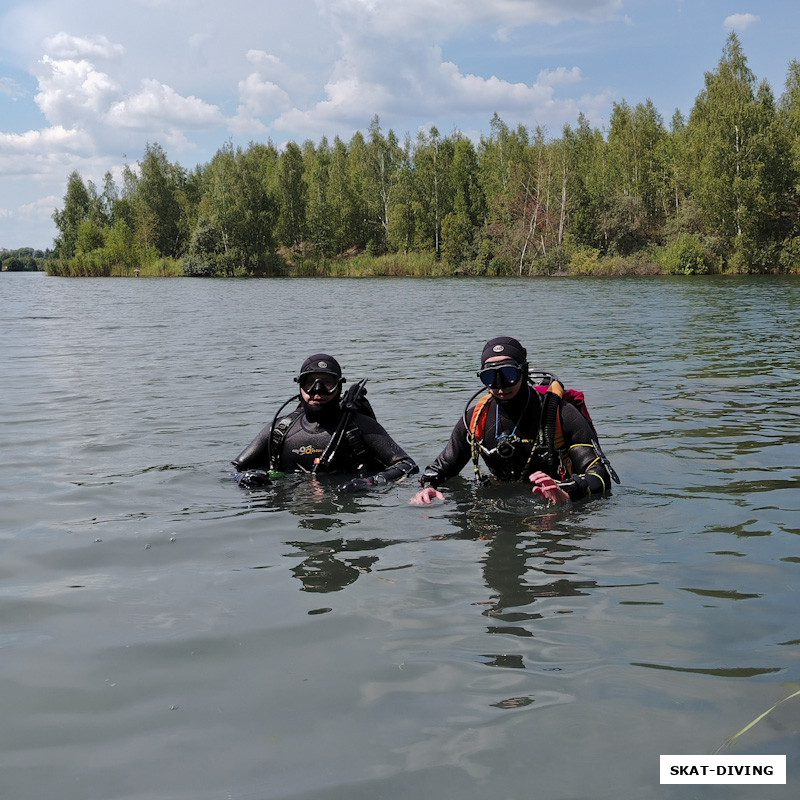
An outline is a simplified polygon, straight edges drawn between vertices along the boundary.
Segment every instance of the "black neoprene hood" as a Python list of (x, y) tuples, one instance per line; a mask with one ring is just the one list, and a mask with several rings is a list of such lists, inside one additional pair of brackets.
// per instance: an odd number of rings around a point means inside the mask
[(512, 337), (504, 336), (500, 336), (492, 339), (487, 342), (483, 349), (481, 357), (481, 365), (485, 364), (489, 358), (500, 356), (515, 360), (519, 366), (526, 364), (527, 360), (527, 351), (518, 340)]
[(342, 371), (338, 362), (334, 357), (324, 353), (319, 353), (311, 356), (306, 359), (301, 366), (299, 375), (301, 376), (307, 373), (324, 373), (333, 375), (340, 379), (342, 375)]

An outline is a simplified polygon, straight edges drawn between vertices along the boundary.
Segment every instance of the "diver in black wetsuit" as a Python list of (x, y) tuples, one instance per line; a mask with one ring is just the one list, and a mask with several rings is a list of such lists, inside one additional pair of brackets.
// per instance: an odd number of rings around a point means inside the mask
[[(339, 363), (330, 354), (318, 353), (305, 360), (295, 381), (299, 384), (300, 394), (286, 402), (273, 419), (232, 462), (237, 470), (237, 482), (246, 487), (269, 485), (269, 473), (285, 472), (324, 473), (354, 473), (358, 476), (339, 486), (340, 491), (357, 492), (398, 480), (419, 471), (416, 464), (376, 420), (365, 395), (364, 380), (354, 385), (343, 395), (341, 386), (345, 383)], [(295, 399), (300, 399), (297, 408), (281, 417), (281, 411)]]
[(487, 342), (482, 353), (479, 377), (489, 391), (481, 398), (469, 404), (463, 416), (455, 426), (448, 442), (433, 464), (426, 468), (420, 481), (422, 487), (410, 501), (415, 504), (429, 504), (433, 498), (445, 499), (438, 487), (446, 480), (458, 474), (472, 457), (474, 463), (476, 478), (480, 480), (479, 463), (480, 457), (494, 477), (501, 481), (529, 481), (534, 484), (533, 492), (552, 503), (561, 503), (610, 492), (610, 474), (619, 481), (600, 449), (592, 424), (573, 404), (561, 401), (563, 386), (555, 379), (546, 394), (528, 383), (527, 351), (515, 338), (499, 336)]

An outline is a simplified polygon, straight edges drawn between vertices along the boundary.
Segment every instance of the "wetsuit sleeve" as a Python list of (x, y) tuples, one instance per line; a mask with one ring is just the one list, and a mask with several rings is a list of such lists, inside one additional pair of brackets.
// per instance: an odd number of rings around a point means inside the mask
[(271, 424), (267, 424), (253, 440), (232, 462), (237, 471), (243, 471), (255, 469), (265, 470), (269, 470), (269, 442), (272, 430)]
[(446, 480), (458, 474), (470, 460), (471, 453), (466, 426), (462, 417), (456, 424), (446, 445), (434, 462), (425, 469), (419, 482), (424, 486), (430, 486), (437, 488)]
[(611, 480), (603, 461), (592, 443), (595, 436), (590, 425), (581, 412), (568, 403), (563, 403), (561, 408), (562, 418), (562, 427), (572, 467), (572, 473), (569, 480), (559, 484), (569, 495), (572, 501), (591, 496), (611, 493)]
[(354, 420), (360, 431), (366, 451), (372, 461), (384, 468), (366, 480), (373, 485), (380, 485), (397, 481), (407, 476), (417, 473), (419, 469), (416, 463), (376, 420), (366, 414), (357, 414)]

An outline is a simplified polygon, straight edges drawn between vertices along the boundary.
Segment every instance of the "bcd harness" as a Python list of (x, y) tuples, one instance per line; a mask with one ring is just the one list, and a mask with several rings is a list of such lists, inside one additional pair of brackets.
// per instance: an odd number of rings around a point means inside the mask
[[(342, 441), (346, 441), (350, 451), (360, 465), (365, 460), (367, 453), (361, 432), (353, 420), (354, 413), (363, 413), (375, 419), (375, 414), (366, 396), (367, 391), (365, 385), (368, 379), (364, 378), (349, 388), (340, 401), (340, 406), (344, 412), (324, 452), (315, 462), (312, 473), (316, 473), (319, 469), (328, 465), (333, 461)], [(280, 473), (282, 444), (295, 422), (303, 413), (302, 407), (298, 407), (279, 420), (278, 418), (285, 407), (294, 401), (300, 399), (299, 395), (295, 395), (285, 402), (278, 410), (273, 421), (268, 448), (268, 460), (270, 473)]]
[[(563, 481), (572, 475), (572, 467), (569, 451), (572, 447), (590, 447), (616, 483), (620, 484), (620, 479), (600, 447), (591, 417), (586, 406), (583, 392), (575, 389), (565, 389), (562, 383), (551, 373), (537, 371), (531, 373), (529, 387), (537, 392), (540, 398), (540, 413), (537, 439), (516, 439), (517, 443), (529, 447), (529, 456), (523, 468), (514, 477), (518, 480), (526, 476), (534, 458), (538, 457), (545, 465), (545, 471)], [(490, 402), (494, 397), (487, 391), (475, 403), (469, 421), (465, 418), (473, 463), (476, 484), (484, 484), (488, 479), (481, 476), (479, 464), (481, 452), (486, 452), (483, 444)], [(561, 406), (563, 402), (568, 402), (577, 408), (588, 422), (593, 435), (590, 443), (574, 443), (567, 449), (561, 421)], [(473, 395), (467, 406), (472, 402), (477, 395)]]

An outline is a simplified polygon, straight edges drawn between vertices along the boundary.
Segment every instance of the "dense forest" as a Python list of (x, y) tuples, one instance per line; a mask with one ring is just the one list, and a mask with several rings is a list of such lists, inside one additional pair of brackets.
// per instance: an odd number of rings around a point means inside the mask
[(290, 142), (280, 150), (270, 142), (221, 147), (210, 162), (190, 171), (171, 161), (158, 144), (149, 144), (136, 168), (125, 166), (121, 187), (107, 173), (102, 190), (76, 173), (69, 176), (63, 208), (53, 214), (59, 233), (47, 270), (54, 275), (180, 274), (201, 276), (268, 275), (459, 274), (487, 275), (756, 272), (797, 271), (800, 260), (800, 60), (789, 63), (784, 94), (777, 101), (767, 81), (756, 81), (736, 35), (729, 35), (716, 70), (708, 73), (687, 119), (677, 110), (667, 127), (652, 103), (615, 103), (606, 132), (591, 126), (583, 116), (552, 139), (542, 129), (510, 128), (496, 114), (478, 144), (456, 131), (444, 136), (435, 127), (401, 141), (391, 129), (385, 134), (376, 116), (365, 134), (358, 132), (348, 141)]

